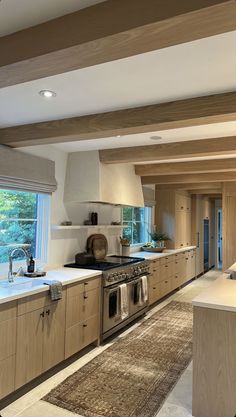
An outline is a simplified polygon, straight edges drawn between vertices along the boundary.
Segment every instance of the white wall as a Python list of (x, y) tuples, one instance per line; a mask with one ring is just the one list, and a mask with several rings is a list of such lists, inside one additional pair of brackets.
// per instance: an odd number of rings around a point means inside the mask
[(60, 231), (52, 230), (52, 225), (59, 224), (63, 221), (70, 220), (75, 224), (83, 224), (83, 221), (88, 218), (89, 212), (94, 211), (98, 212), (98, 222), (101, 224), (109, 224), (113, 221), (120, 221), (120, 208), (105, 205), (87, 204), (78, 204), (74, 203), (65, 205), (63, 200), (64, 196), (64, 187), (66, 171), (67, 159), (68, 154), (50, 145), (45, 145), (41, 146), (22, 148), (22, 151), (43, 157), (55, 161), (55, 167), (56, 179), (58, 183), (57, 191), (53, 193), (51, 201), (50, 237), (48, 262), (50, 266), (55, 267), (74, 260), (74, 254), (85, 250), (87, 237), (90, 234), (99, 232), (105, 234), (108, 240), (108, 250), (109, 254), (119, 253), (120, 248), (119, 241), (120, 229), (111, 229), (107, 230), (103, 229), (83, 230), (70, 230)]

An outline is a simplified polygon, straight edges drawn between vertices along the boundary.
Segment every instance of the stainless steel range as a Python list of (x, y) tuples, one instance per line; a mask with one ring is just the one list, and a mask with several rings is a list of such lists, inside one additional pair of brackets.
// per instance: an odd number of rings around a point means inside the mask
[[(92, 264), (84, 265), (74, 263), (66, 265), (68, 267), (90, 269), (102, 271), (102, 309), (101, 332), (101, 338), (105, 339), (147, 311), (148, 303), (148, 286), (147, 284), (149, 272), (149, 262), (142, 258), (115, 256), (108, 256), (104, 259), (98, 260)], [(145, 290), (145, 280), (146, 282), (146, 293)]]
[[(123, 327), (147, 311), (148, 303), (148, 293), (144, 294), (144, 280), (148, 281), (149, 269), (148, 262), (141, 258), (131, 258), (126, 258), (127, 264), (104, 271), (103, 272), (103, 297), (102, 338), (104, 339)], [(124, 315), (121, 309), (125, 309), (122, 305), (122, 294), (124, 290), (127, 295), (127, 307)]]

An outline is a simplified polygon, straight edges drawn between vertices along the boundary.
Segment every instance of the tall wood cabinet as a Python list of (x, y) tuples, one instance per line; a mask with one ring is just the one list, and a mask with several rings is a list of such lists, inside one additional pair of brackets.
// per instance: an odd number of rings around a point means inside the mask
[(168, 248), (176, 249), (185, 247), (191, 245), (191, 198), (190, 194), (184, 191), (168, 190), (160, 190), (156, 189), (156, 221), (157, 229), (167, 234), (170, 239), (166, 244)]

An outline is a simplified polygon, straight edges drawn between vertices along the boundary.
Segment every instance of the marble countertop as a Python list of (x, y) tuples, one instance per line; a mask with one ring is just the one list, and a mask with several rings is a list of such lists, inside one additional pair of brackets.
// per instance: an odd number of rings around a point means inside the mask
[(25, 277), (15, 278), (15, 282), (17, 282), (17, 285), (13, 285), (9, 288), (10, 287), (3, 287), (0, 283), (0, 304), (1, 304), (18, 299), (31, 295), (38, 293), (49, 291), (49, 286), (44, 285), (44, 281), (58, 280), (58, 281), (62, 282), (62, 286), (67, 285), (94, 277), (101, 276), (101, 272), (92, 270), (85, 269), (81, 269), (67, 268), (62, 267), (57, 269), (48, 271), (46, 276), (39, 279), (35, 278), (34, 279)]
[(195, 306), (228, 311), (236, 312), (236, 280), (229, 279), (230, 273), (227, 271), (236, 271), (236, 262), (224, 273), (214, 282), (208, 288), (202, 292), (193, 300), (192, 304)]
[(172, 255), (174, 254), (183, 252), (189, 250), (196, 249), (196, 246), (189, 246), (179, 249), (166, 249), (161, 253), (151, 252), (141, 251), (135, 252), (130, 254), (130, 256), (136, 257), (140, 257), (144, 258), (148, 260), (152, 260), (164, 257), (168, 255)]

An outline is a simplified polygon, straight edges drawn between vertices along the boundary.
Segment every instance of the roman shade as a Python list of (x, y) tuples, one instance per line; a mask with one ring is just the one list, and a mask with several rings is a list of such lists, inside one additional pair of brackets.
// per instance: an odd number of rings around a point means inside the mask
[(57, 189), (57, 183), (55, 177), (55, 164), (53, 161), (29, 154), (13, 149), (7, 147), (3, 145), (0, 145), (0, 188), (34, 192), (41, 193), (51, 193)]

